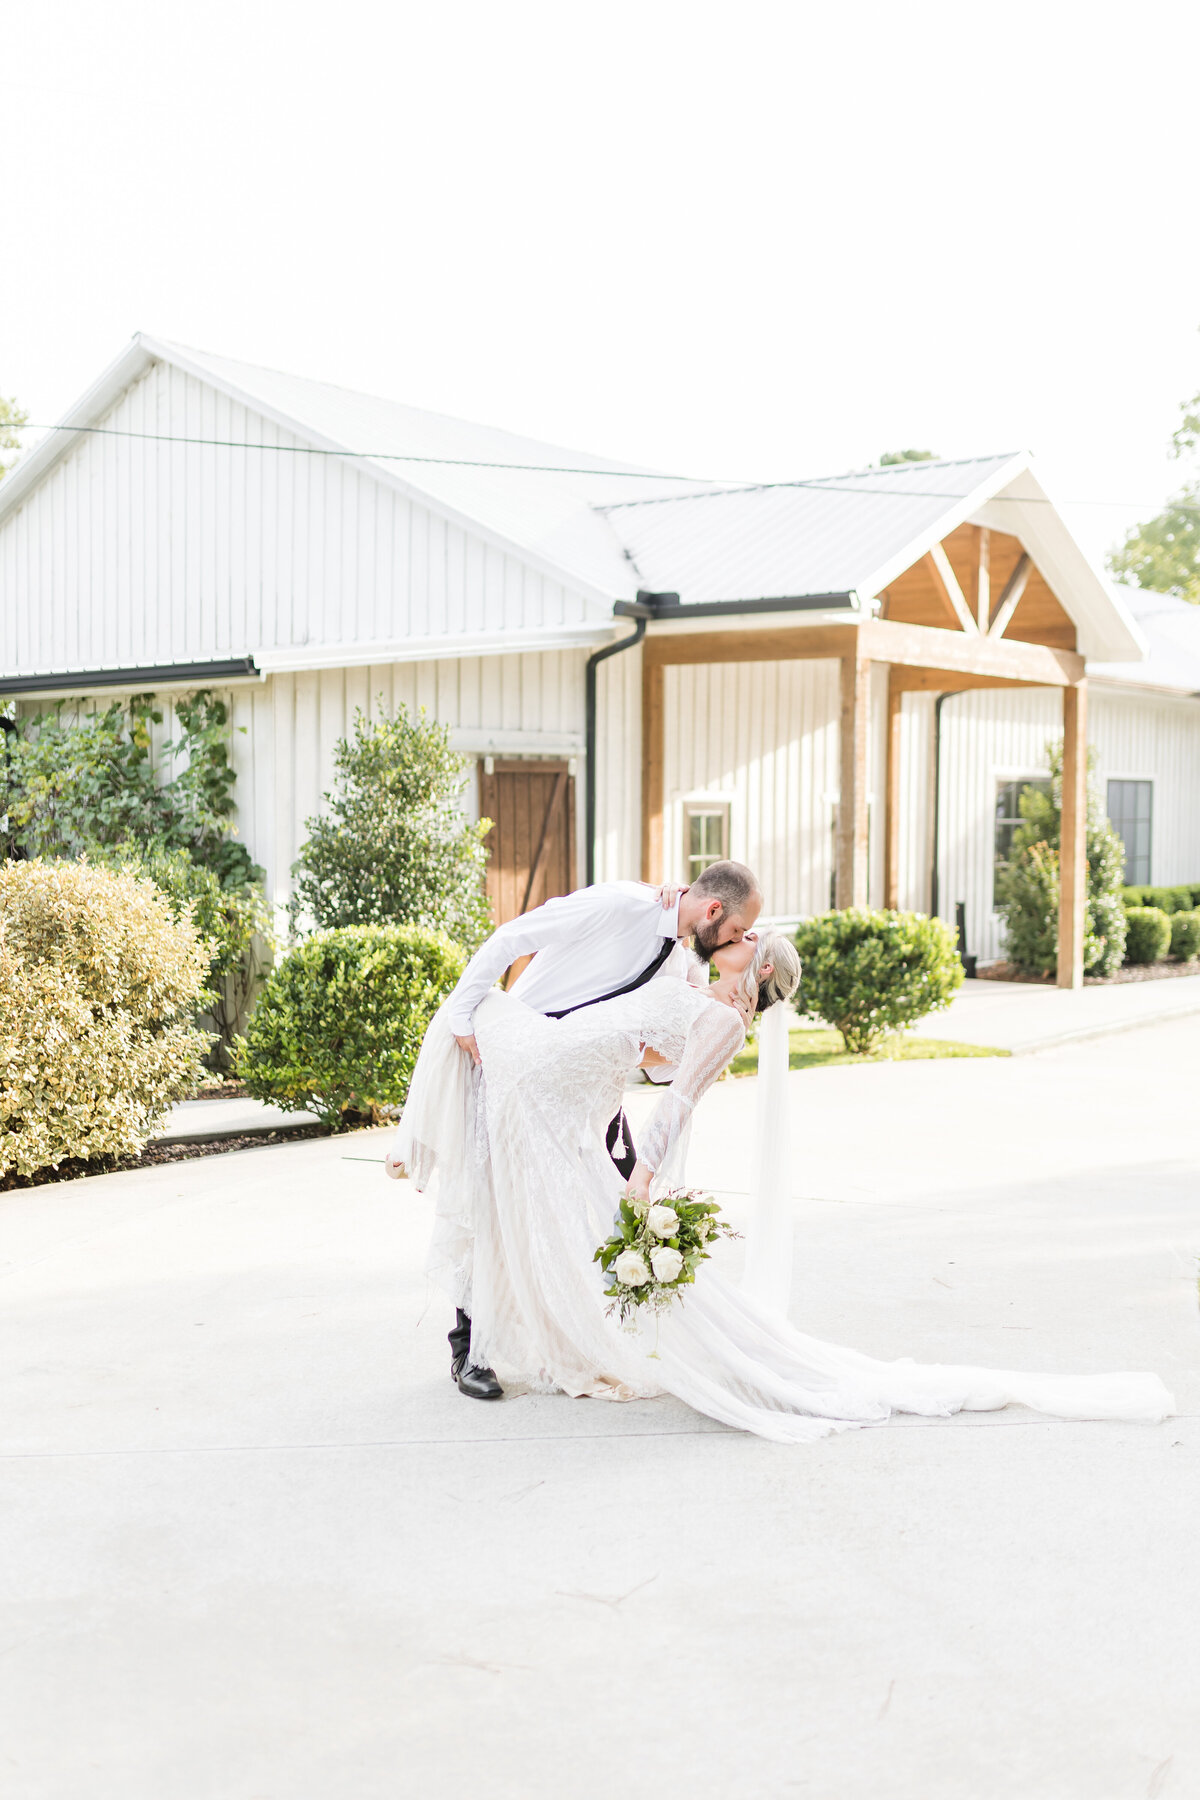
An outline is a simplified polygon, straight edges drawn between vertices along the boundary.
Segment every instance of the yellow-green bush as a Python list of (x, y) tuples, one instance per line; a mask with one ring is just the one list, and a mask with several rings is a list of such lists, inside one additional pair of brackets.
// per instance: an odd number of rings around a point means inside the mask
[(209, 1039), (192, 1021), (204, 989), (211, 949), (186, 918), (176, 920), (166, 899), (150, 881), (80, 863), (28, 861), (0, 863), (0, 1174), (30, 1175), (67, 1159), (134, 1154), (143, 1147), (170, 1102), (196, 1081)]

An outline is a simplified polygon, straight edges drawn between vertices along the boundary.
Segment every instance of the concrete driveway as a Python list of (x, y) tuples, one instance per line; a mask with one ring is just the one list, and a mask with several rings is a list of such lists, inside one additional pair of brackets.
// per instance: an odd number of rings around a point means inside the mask
[[(796, 1126), (797, 1317), (810, 1331), (878, 1353), (1050, 1369), (1157, 1368), (1177, 1392), (1182, 1415), (1162, 1426), (1063, 1424), (1020, 1413), (897, 1423), (790, 1450), (726, 1432), (671, 1401), (621, 1407), (519, 1395), (491, 1407), (461, 1399), (447, 1377), (446, 1308), (421, 1278), (426, 1204), (380, 1174), (384, 1134), (309, 1142), (0, 1196), (3, 1622), (0, 1626), (0, 1791), (7, 1800), (542, 1800), (591, 1800), (617, 1792), (684, 1800), (1188, 1800), (1200, 1790), (1200, 1398), (1196, 1290), (1200, 1234), (1200, 1025), (1186, 1020), (1023, 1058), (811, 1070), (791, 1077)], [(690, 1171), (741, 1199), (755, 1084), (720, 1083), (703, 1107)]]

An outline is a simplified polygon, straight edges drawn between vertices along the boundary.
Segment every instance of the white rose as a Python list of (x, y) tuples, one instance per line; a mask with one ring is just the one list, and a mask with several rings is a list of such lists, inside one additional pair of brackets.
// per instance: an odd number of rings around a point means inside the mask
[(662, 1246), (654, 1251), (651, 1258), (653, 1273), (656, 1280), (663, 1283), (673, 1282), (680, 1274), (683, 1264), (683, 1256), (679, 1250), (666, 1246)]
[(648, 1220), (650, 1228), (658, 1237), (665, 1239), (675, 1235), (679, 1225), (678, 1216), (672, 1207), (662, 1205), (654, 1205), (649, 1209)]
[(615, 1260), (612, 1266), (614, 1275), (619, 1282), (631, 1286), (638, 1286), (646, 1284), (650, 1277), (648, 1268), (642, 1256), (635, 1250), (625, 1250)]

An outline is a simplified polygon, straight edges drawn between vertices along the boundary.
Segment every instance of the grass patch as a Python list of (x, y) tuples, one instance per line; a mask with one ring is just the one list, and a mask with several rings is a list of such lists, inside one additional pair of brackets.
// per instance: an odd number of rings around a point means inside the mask
[[(942, 1040), (897, 1034), (885, 1039), (878, 1049), (867, 1055), (857, 1055), (846, 1052), (840, 1033), (831, 1027), (792, 1030), (789, 1034), (789, 1069), (798, 1070), (814, 1067), (894, 1061), (956, 1058), (1003, 1057), (1011, 1054), (1008, 1050)], [(751, 1045), (733, 1060), (730, 1073), (736, 1076), (757, 1074), (757, 1045)]]

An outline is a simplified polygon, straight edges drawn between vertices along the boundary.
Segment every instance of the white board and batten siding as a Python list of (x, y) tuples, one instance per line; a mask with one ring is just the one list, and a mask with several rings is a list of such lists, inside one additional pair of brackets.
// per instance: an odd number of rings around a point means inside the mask
[[(956, 901), (966, 901), (968, 948), (984, 961), (1003, 955), (1002, 924), (992, 905), (995, 801), (999, 783), (1047, 773), (1046, 745), (1062, 736), (1062, 701), (1057, 689), (971, 690), (948, 699), (942, 711), (942, 781), (940, 815), (940, 914), (953, 922)], [(1200, 880), (1200, 804), (1195, 773), (1200, 764), (1200, 707), (1194, 700), (1107, 688), (1098, 682), (1089, 685), (1088, 740), (1096, 755), (1092, 782), (1103, 806), (1109, 779), (1147, 779), (1153, 781), (1152, 880), (1158, 884)], [(905, 695), (902, 713), (902, 797), (901, 906), (922, 910), (929, 908), (932, 846), (932, 696)]]
[(833, 870), (833, 830), (839, 787), (839, 674), (837, 661), (823, 660), (668, 666), (665, 672), (664, 804), (664, 866), (669, 878), (685, 879), (685, 810), (688, 801), (717, 801), (729, 805), (731, 856), (752, 866), (762, 883), (772, 918), (793, 919), (829, 908)]
[[(357, 709), (373, 717), (381, 697), (386, 709), (403, 702), (413, 714), (423, 707), (431, 718), (450, 727), (451, 745), (472, 759), (463, 793), (464, 815), (478, 818), (478, 763), (485, 754), (576, 759), (582, 780), (584, 651), (549, 651), (508, 656), (472, 657), (290, 672), (214, 690), (230, 707), (237, 833), (266, 873), (266, 892), (281, 922), (291, 892), (290, 872), (305, 836), (305, 820), (319, 812), (322, 796), (333, 785), (336, 741), (351, 734)], [(164, 718), (153, 734), (157, 744), (177, 733), (169, 691), (157, 696)], [(98, 690), (81, 698), (80, 712), (102, 711), (115, 697), (114, 691)], [(583, 868), (582, 809), (577, 806), (577, 867)], [(30, 714), (46, 702), (23, 700), (20, 711)]]
[(158, 361), (133, 383), (98, 422), (117, 431), (222, 439), (263, 449), (84, 434), (0, 527), (0, 671), (15, 674), (216, 660), (267, 650), (579, 625), (597, 617), (595, 606), (521, 560), (386, 484), (352, 459), (311, 452), (302, 440), (182, 369)]

